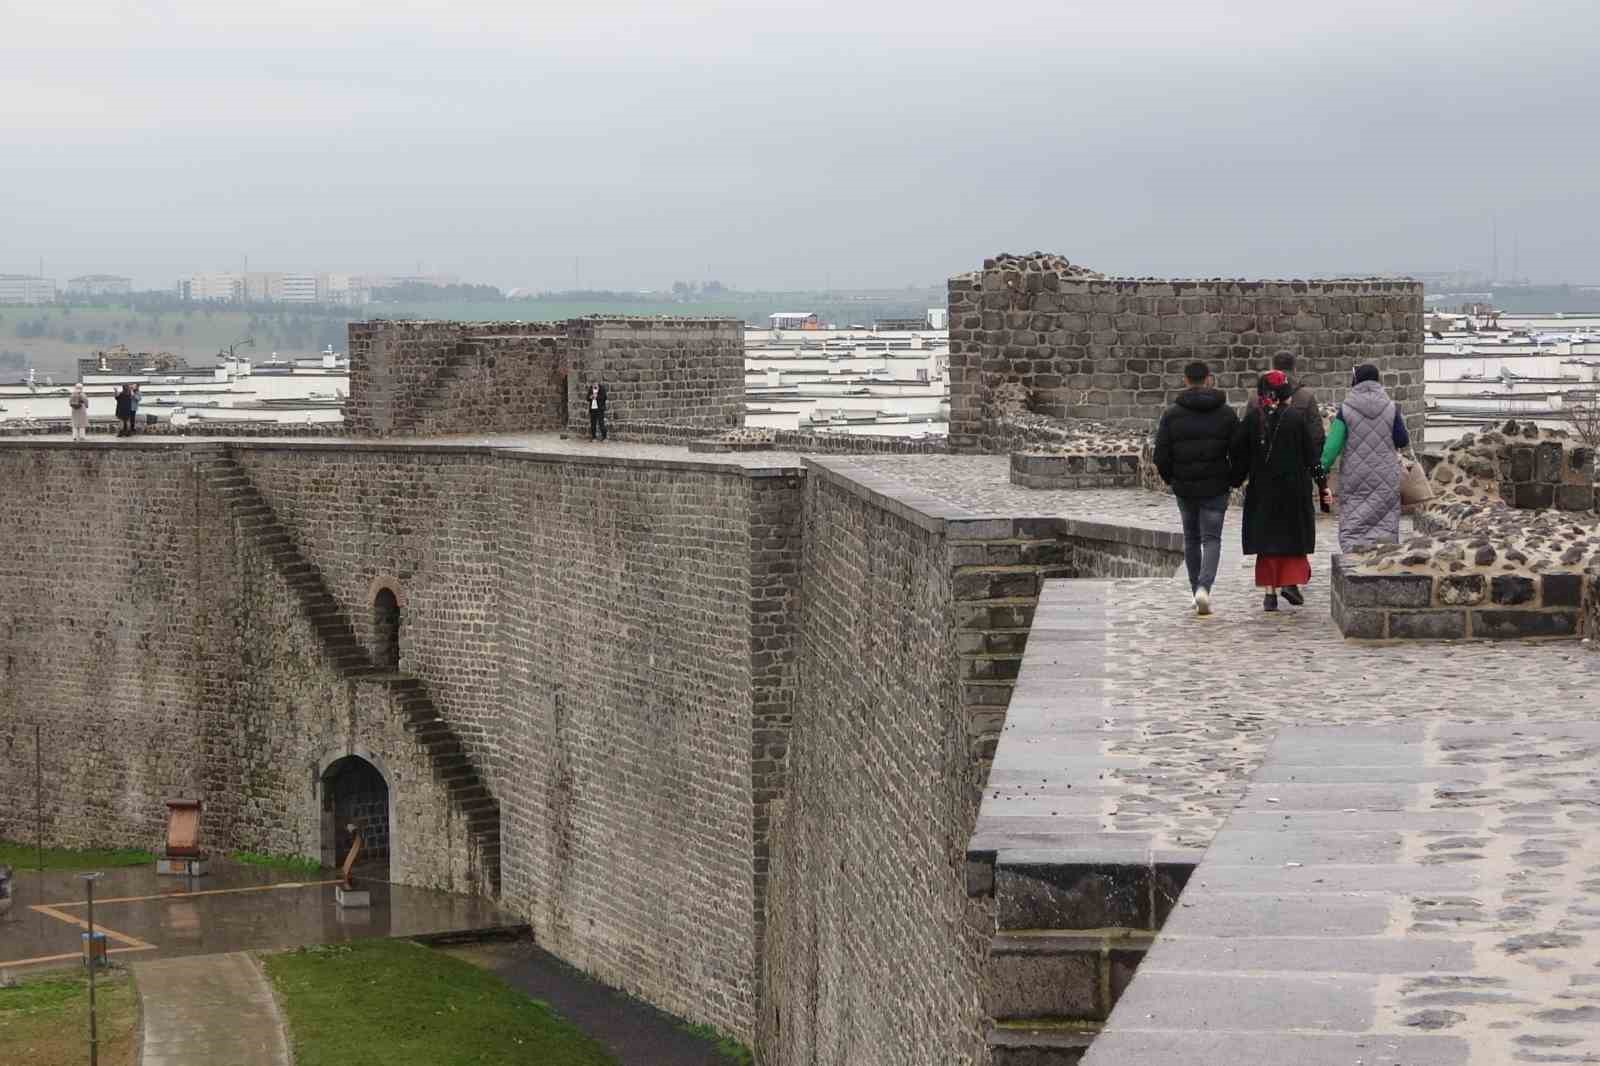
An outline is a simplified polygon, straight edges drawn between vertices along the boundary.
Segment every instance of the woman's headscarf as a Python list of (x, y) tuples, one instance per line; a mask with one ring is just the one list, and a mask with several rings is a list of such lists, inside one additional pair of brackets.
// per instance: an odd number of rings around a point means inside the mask
[(1376, 365), (1368, 363), (1356, 367), (1353, 374), (1352, 387), (1366, 381), (1380, 381), (1381, 377), (1379, 369)]
[(1280, 370), (1272, 370), (1262, 375), (1258, 380), (1258, 393), (1260, 412), (1258, 423), (1258, 441), (1261, 447), (1270, 453), (1270, 438), (1275, 438), (1281, 414), (1281, 405), (1292, 397), (1294, 391), (1285, 373)]

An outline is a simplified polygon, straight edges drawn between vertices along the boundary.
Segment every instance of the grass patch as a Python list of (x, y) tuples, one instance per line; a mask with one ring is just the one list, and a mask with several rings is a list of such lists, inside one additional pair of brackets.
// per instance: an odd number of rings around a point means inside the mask
[[(75, 849), (46, 847), (43, 852), (44, 868), (58, 870), (90, 870), (102, 868), (134, 866), (155, 862), (154, 853), (140, 849), (123, 848), (117, 849)], [(34, 845), (0, 840), (0, 865), (10, 865), (19, 870), (38, 869), (39, 851)]]
[(433, 1066), (439, 1064), (539, 1063), (543, 1066), (614, 1066), (614, 1061), (598, 1044), (542, 1004), (507, 986), (497, 977), (459, 959), (404, 940), (369, 940), (265, 956), (262, 961), (282, 1002), (294, 1042), (296, 1066)]
[(755, 1066), (752, 1050), (709, 1024), (686, 1024), (680, 1027), (685, 1031), (711, 1044), (719, 1057), (734, 1066)]
[[(87, 979), (76, 975), (26, 981), (12, 988), (0, 988), (0, 1063), (25, 1063), (29, 1066), (79, 1066), (88, 1060)], [(126, 972), (104, 971), (96, 979), (96, 1016), (99, 1043), (98, 1058), (102, 1066), (133, 1066), (136, 1062), (138, 1008), (132, 983)]]
[(283, 855), (242, 851), (230, 853), (229, 859), (237, 863), (307, 875), (322, 872), (322, 865), (317, 861), (298, 856)]

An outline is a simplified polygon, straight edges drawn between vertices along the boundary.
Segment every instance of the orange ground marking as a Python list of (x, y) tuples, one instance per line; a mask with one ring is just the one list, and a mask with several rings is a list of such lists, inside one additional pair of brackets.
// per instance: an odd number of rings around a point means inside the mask
[[(222, 889), (188, 891), (180, 890), (150, 895), (127, 897), (115, 897), (95, 900), (96, 905), (171, 899), (185, 899), (204, 896), (314, 887), (343, 884), (340, 879), (323, 881), (293, 882)], [(48, 906), (57, 908), (76, 907), (87, 907), (86, 900), (58, 902)]]
[[(50, 962), (82, 959), (82, 953), (78, 952), (16, 960), (0, 960), (0, 968), (9, 967), (17, 967)], [(154, 945), (145, 945), (138, 947), (107, 948), (107, 955), (158, 949)]]
[[(154, 948), (155, 946), (137, 938), (119, 932), (97, 923), (94, 929), (109, 939), (123, 944), (131, 948), (144, 949)], [(48, 905), (32, 905), (29, 909), (50, 917), (88, 930), (88, 922), (74, 915), (64, 913)]]

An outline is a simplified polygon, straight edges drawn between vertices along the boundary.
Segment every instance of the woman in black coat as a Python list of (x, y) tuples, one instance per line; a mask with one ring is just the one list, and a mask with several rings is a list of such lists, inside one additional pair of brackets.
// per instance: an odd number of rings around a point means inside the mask
[(132, 432), (133, 413), (131, 388), (123, 384), (115, 393), (115, 414), (121, 425), (118, 436), (129, 436)]
[(1311, 577), (1309, 557), (1315, 550), (1315, 515), (1312, 492), (1313, 470), (1319, 461), (1305, 414), (1288, 403), (1294, 392), (1281, 370), (1263, 375), (1258, 384), (1259, 406), (1248, 411), (1234, 435), (1230, 466), (1235, 487), (1248, 480), (1244, 505), (1243, 553), (1256, 556), (1256, 585), (1265, 589), (1264, 610), (1278, 611), (1278, 592), (1295, 607), (1305, 603), (1300, 589)]

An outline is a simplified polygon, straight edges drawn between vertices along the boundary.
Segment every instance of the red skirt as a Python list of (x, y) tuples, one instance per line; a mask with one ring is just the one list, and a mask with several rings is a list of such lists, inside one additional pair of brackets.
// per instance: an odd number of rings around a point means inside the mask
[(1255, 573), (1255, 583), (1257, 587), (1276, 588), (1308, 584), (1311, 578), (1310, 560), (1304, 555), (1263, 555), (1256, 556)]

